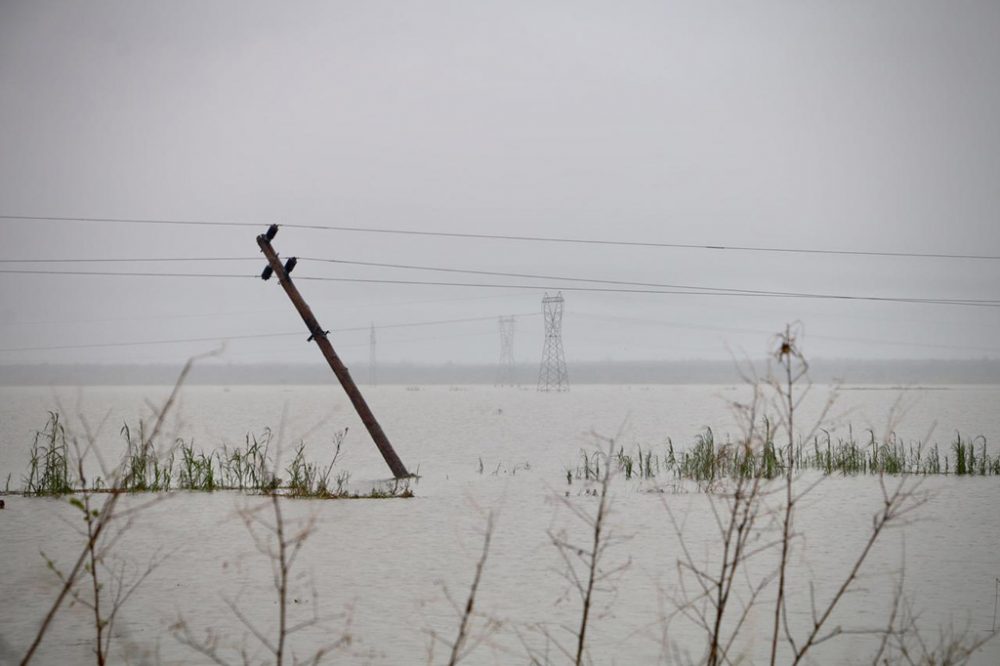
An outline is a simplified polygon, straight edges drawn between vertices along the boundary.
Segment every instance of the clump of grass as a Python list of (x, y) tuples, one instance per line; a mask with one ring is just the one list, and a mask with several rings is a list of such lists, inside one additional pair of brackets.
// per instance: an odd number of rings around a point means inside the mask
[[(618, 464), (618, 468), (625, 476), (627, 480), (631, 479), (633, 475), (634, 461), (631, 455), (625, 455), (623, 447), (620, 447), (616, 459)], [(641, 453), (640, 455), (640, 461), (641, 459)]]
[(343, 495), (343, 497), (374, 499), (407, 498), (412, 498), (414, 495), (409, 483), (409, 479), (393, 479), (391, 485), (379, 486), (372, 487), (371, 491), (368, 494), (362, 495), (355, 493), (348, 495)]
[[(988, 455), (986, 438), (981, 435), (971, 440), (963, 441), (960, 433), (956, 432), (956, 438), (952, 445), (952, 450), (955, 455), (955, 475), (987, 475), (1000, 473), (1000, 457), (993, 458)], [(980, 446), (980, 452), (978, 458), (976, 454), (977, 442)]]
[(644, 452), (641, 445), (637, 445), (637, 452), (635, 456), (624, 453), (624, 447), (620, 447), (615, 459), (618, 465), (618, 471), (624, 474), (626, 479), (630, 479), (634, 476), (640, 479), (654, 479), (660, 470), (660, 458), (655, 455), (652, 450), (648, 449)]
[(65, 430), (58, 412), (50, 411), (48, 420), (41, 431), (36, 431), (30, 454), (28, 475), (24, 479), (24, 495), (44, 495), (57, 496), (74, 492), (74, 481), (71, 471), (73, 467), (70, 463), (70, 453)]
[(688, 478), (700, 481), (709, 481), (714, 480), (728, 455), (725, 447), (716, 448), (713, 431), (707, 427), (704, 433), (696, 435), (695, 443), (691, 450), (683, 453), (679, 468), (679, 475), (684, 478)]
[(581, 450), (581, 465), (577, 467), (576, 473), (577, 479), (590, 480), (599, 480), (600, 476), (600, 452), (596, 452), (592, 453), (585, 450)]
[(216, 481), (215, 464), (216, 453), (206, 454), (202, 451), (195, 452), (193, 442), (188, 442), (178, 439), (177, 443), (181, 458), (178, 473), (178, 488), (188, 490), (212, 491), (218, 488)]
[(280, 482), (271, 471), (271, 462), (268, 454), (272, 435), (271, 428), (264, 428), (259, 439), (257, 435), (249, 433), (245, 436), (245, 448), (236, 447), (231, 449), (225, 445), (218, 456), (223, 487), (238, 489), (274, 490)]
[(144, 423), (140, 421), (137, 434), (134, 438), (132, 430), (126, 422), (119, 431), (126, 443), (126, 451), (121, 466), (121, 472), (119, 476), (121, 490), (128, 492), (162, 492), (171, 490), (173, 470), (173, 454), (163, 457), (157, 454), (154, 442), (146, 436)]
[(304, 453), (305, 447), (304, 441), (299, 443), (292, 461), (286, 471), (288, 475), (288, 487), (291, 495), (300, 497), (309, 496), (316, 496), (327, 491), (327, 483), (329, 468), (322, 470), (317, 464), (306, 461)]
[[(36, 432), (27, 475), (23, 479), (22, 494), (55, 496), (83, 492), (167, 492), (174, 488), (191, 491), (235, 490), (309, 498), (411, 497), (409, 485), (397, 484), (389, 488), (373, 488), (369, 495), (350, 491), (350, 472), (335, 469), (348, 429), (335, 433), (332, 442), (333, 454), (328, 464), (321, 465), (307, 459), (305, 442), (300, 443), (286, 471), (288, 480), (285, 484), (276, 476), (269, 452), (273, 432), (267, 428), (259, 435), (247, 433), (244, 445), (206, 452), (195, 448), (194, 442), (178, 438), (169, 453), (158, 452), (153, 438), (148, 435), (142, 422), (135, 429), (125, 422), (119, 432), (125, 443), (125, 452), (118, 467), (111, 476), (111, 486), (97, 475), (86, 488), (78, 453), (71, 460), (71, 447), (59, 412), (50, 412), (44, 428)], [(523, 467), (518, 464), (511, 473)]]
[[(741, 441), (718, 441), (711, 427), (696, 435), (693, 445), (684, 451), (676, 452), (672, 440), (667, 439), (667, 449), (661, 455), (637, 445), (633, 454), (620, 447), (609, 460), (626, 479), (655, 479), (665, 474), (673, 478), (708, 483), (724, 479), (750, 478), (773, 479), (783, 475), (789, 463), (795, 471), (815, 470), (830, 475), (850, 476), (867, 474), (910, 475), (953, 474), (960, 475), (1000, 475), (1000, 458), (989, 455), (986, 438), (981, 435), (971, 440), (964, 439), (959, 432), (951, 445), (954, 462), (946, 455), (942, 457), (939, 444), (928, 446), (919, 441), (906, 443), (893, 432), (880, 441), (870, 429), (864, 440), (858, 440), (851, 428), (847, 437), (834, 439), (828, 431), (817, 432), (808, 443), (797, 441), (791, 453), (788, 446), (777, 446), (774, 441), (774, 431), (765, 419), (760, 444), (752, 447)], [(582, 450), (578, 466), (566, 469), (567, 483), (572, 483), (572, 479), (595, 480), (600, 478), (600, 460)]]
[(289, 477), (288, 484), (289, 494), (294, 497), (308, 497), (323, 498), (340, 497), (345, 494), (349, 475), (338, 475), (336, 488), (331, 488), (329, 481), (331, 473), (340, 453), (342, 444), (347, 434), (347, 429), (335, 433), (333, 441), (334, 453), (329, 465), (325, 467), (306, 461), (304, 452), (305, 448), (304, 442), (300, 442), (292, 461), (286, 471)]

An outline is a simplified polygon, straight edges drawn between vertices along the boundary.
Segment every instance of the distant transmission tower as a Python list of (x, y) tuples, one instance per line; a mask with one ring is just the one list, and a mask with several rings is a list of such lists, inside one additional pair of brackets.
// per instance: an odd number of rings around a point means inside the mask
[(559, 291), (555, 296), (550, 296), (546, 293), (542, 300), (542, 307), (545, 325), (545, 337), (538, 381), (538, 391), (569, 391), (569, 383), (561, 335), (561, 329), (564, 299)]
[(516, 386), (515, 373), (515, 363), (513, 353), (513, 344), (515, 320), (514, 316), (501, 316), (498, 320), (500, 339), (500, 354), (497, 378), (497, 386)]
[(369, 384), (373, 386), (377, 385), (376, 360), (376, 334), (374, 325), (372, 322), (370, 329), (370, 347), (369, 370)]

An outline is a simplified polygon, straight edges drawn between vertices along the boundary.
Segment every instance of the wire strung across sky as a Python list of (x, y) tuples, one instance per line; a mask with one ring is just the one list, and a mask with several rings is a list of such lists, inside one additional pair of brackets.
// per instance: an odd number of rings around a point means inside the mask
[[(207, 337), (165, 339), (138, 341), (119, 341), (104, 343), (92, 343), (71, 345), (41, 346), (14, 348), (0, 348), (0, 352), (54, 351), (59, 350), (151, 345), (208, 342), (222, 342), (232, 340), (246, 340), (306, 335), (307, 331), (227, 335)], [(496, 316), (397, 323), (390, 324), (347, 327), (332, 329), (332, 333), (367, 331), (373, 327), (377, 330), (386, 329), (411, 328), (497, 320)], [(504, 316), (520, 318), (536, 316), (540, 316), (541, 312), (531, 312)]]
[[(210, 342), (222, 343), (230, 341), (302, 336), (306, 331), (192, 337), (135, 341), (121, 341), (67, 345), (40, 346), (13, 348), (0, 348), (0, 353), (71, 350)], [(741, 327), (714, 326), (590, 313), (568, 312), (567, 317), (594, 319), (615, 322), (638, 323), (673, 328), (749, 334), (774, 334), (770, 330)], [(812, 334), (809, 338), (886, 345), (974, 351), (1000, 353), (1000, 349), (993, 348), (920, 343), (892, 340)], [(341, 333), (367, 331), (373, 326), (376, 330), (387, 329), (411, 328), (474, 322), (495, 321), (496, 316), (466, 318), (347, 327), (333, 329), (331, 333)], [(462, 334), (424, 338), (392, 340), (392, 344), (399, 344), (451, 338), (488, 335), (496, 334), (492, 332)], [(519, 318), (539, 316), (538, 312), (504, 315)], [(339, 343), (338, 347), (361, 347), (370, 343)]]
[[(424, 266), (303, 257), (302, 260), (340, 264), (500, 276), (524, 278), (687, 289), (702, 289), (711, 290), (707, 295), (746, 295), (804, 297), (841, 297), (834, 295), (803, 294), (790, 292), (769, 292), (754, 290), (734, 290), (730, 293), (723, 288), (671, 285), (518, 273), (510, 273)], [(36, 351), (164, 344), (264, 338), (297, 335), (301, 333), (277, 333), (273, 334), (239, 335), (215, 337), (183, 338), (164, 340), (103, 343), (0, 349), (3, 352)], [(0, 269), (0, 273), (161, 277), (190, 277), (259, 278), (255, 275), (226, 274), (137, 272), (26, 270), (10, 270)], [(93, 262), (116, 261), (133, 262), (152, 261), (229, 260), (250, 260), (259, 261), (259, 257), (190, 258), (176, 257), (172, 258), (116, 258), (112, 259), (82, 258), (31, 260), (0, 260), (0, 262)], [(441, 325), (490, 320), (495, 317), (464, 318), (380, 325), (376, 328), (399, 328)], [(959, 348), (952, 345), (943, 345), (817, 335), (813, 337), (835, 340), (897, 345), (942, 348)], [(647, 323), (704, 330), (763, 333), (761, 329), (742, 329), (704, 326), (648, 321)], [(369, 331), (370, 325), (335, 329), (337, 332)], [(351, 278), (336, 278), (297, 276), (297, 279), (356, 281)], [(996, 301), (963, 301), (950, 301), (955, 304), (996, 304)], [(573, 315), (624, 321), (628, 318), (592, 315)], [(974, 351), (997, 351), (991, 348), (962, 347)], [(517, 317), (538, 316), (537, 312), (512, 315)], [(926, 302), (922, 299), (906, 299), (907, 302)], [(701, 293), (697, 292), (656, 292), (651, 293)], [(424, 284), (413, 281), (391, 281), (396, 282)], [(516, 285), (523, 288), (539, 288), (534, 286)], [(453, 286), (457, 283), (432, 283)], [(867, 300), (878, 297), (861, 297)]]
[[(430, 336), (425, 336), (413, 338), (401, 338), (390, 340), (393, 346), (416, 344), (441, 340), (479, 338), (496, 335), (496, 331), (479, 332)], [(261, 351), (242, 351), (231, 353), (226, 352), (225, 359), (230, 360), (242, 358), (253, 358), (258, 361)], [(360, 343), (338, 343), (336, 348), (341, 349), (369, 347), (369, 341)], [(156, 362), (162, 361), (162, 357), (156, 356)], [(287, 335), (301, 335), (299, 333)]]
[(0, 269), (0, 274), (64, 275), (81, 276), (104, 276), (147, 277), (196, 278), (237, 278), (241, 279), (256, 278), (260, 276), (243, 273), (239, 274), (210, 273), (153, 272), (129, 271), (88, 271), (66, 270), (20, 269)]
[(393, 284), (480, 288), (524, 288), (596, 293), (646, 294), (742, 297), (793, 298), (829, 300), (865, 301), (964, 306), (991, 307), (1000, 307), (1000, 300), (980, 299), (955, 299), (863, 296), (828, 294), (788, 294), (777, 292), (748, 293), (725, 291), (691, 291), (667, 289), (641, 289), (532, 285), (520, 285), (489, 283), (471, 283), (405, 280), (296, 276), (297, 280), (323, 281), (357, 283)]
[[(524, 290), (555, 289), (577, 292), (822, 299), (988, 307), (1000, 307), (1000, 300), (926, 297), (866, 296), (733, 288), (498, 271), (315, 257), (299, 257), (300, 261), (353, 266), (536, 280), (604, 285), (608, 287), (525, 284), (508, 284), (296, 275), (295, 279), (313, 281)], [(687, 244), (530, 236), (379, 229), (329, 225), (288, 224), (280, 226), (314, 230), (476, 239), (498, 241), (523, 241), (760, 252), (992, 260), (1000, 259), (994, 255), (867, 251)], [(217, 256), (175, 257), (142, 257), (2, 258), (0, 264), (120, 264), (206, 262), (260, 262), (260, 256)], [(0, 269), (6, 274), (181, 278), (259, 279), (259, 274), (231, 273), (76, 270), (58, 270), (35, 268)], [(0, 352), (47, 351), (107, 347), (154, 345), (258, 339), (302, 335), (302, 332), (288, 332), (166, 339), (0, 349)], [(262, 228), (266, 224), (258, 222), (156, 219), (27, 217), (0, 215), (0, 220), (38, 220), (169, 225), (244, 227)], [(854, 342), (996, 352), (993, 348), (964, 347), (861, 338), (816, 335), (810, 337)], [(491, 320), (496, 317), (465, 318), (380, 325), (375, 329), (429, 326)], [(744, 333), (766, 331), (657, 322), (660, 325)], [(370, 325), (334, 329), (337, 333), (369, 330)], [(617, 320), (623, 318), (580, 314), (587, 317)], [(536, 312), (513, 315), (518, 317), (537, 316)]]
[(71, 263), (136, 263), (159, 262), (186, 262), (209, 261), (213, 262), (226, 261), (262, 261), (260, 256), (253, 257), (169, 257), (115, 258), (34, 258), (30, 259), (16, 258), (0, 258), (0, 264)]
[[(570, 311), (565, 314), (570, 319), (579, 318), (662, 327), (758, 335), (775, 335), (775, 331), (762, 329), (744, 327), (712, 326), (622, 316)], [(810, 333), (807, 337), (811, 339), (817, 339), (846, 342), (855, 342), (893, 346), (905, 346), (926, 348), (1000, 353), (1000, 348), (925, 343), (847, 336), (836, 336)]]
[[(531, 279), (579, 282), (625, 286), (646, 287), (660, 289), (695, 290), (699, 292), (718, 292), (725, 295), (744, 295), (809, 298), (841, 298), (839, 295), (809, 293), (723, 287), (714, 287), (694, 285), (645, 282), (559, 276), (536, 274), (477, 270), (389, 263), (368, 262), (347, 260), (300, 257), (301, 261), (313, 261), (337, 264), (438, 272)], [(929, 300), (956, 302), (988, 302), (1000, 304), (1000, 300), (992, 301), (978, 301), (974, 299), (935, 298)]]
[[(998, 261), (1000, 256), (988, 254), (838, 249), (753, 246), (734, 244), (705, 244), (582, 238), (554, 236), (538, 236), (413, 230), (393, 228), (375, 228), (352, 226), (291, 223), (279, 223), (279, 227), (340, 232), (496, 241), (529, 242), (634, 247), (685, 249), (720, 251), (849, 256)], [(93, 217), (76, 217), (0, 215), (0, 220), (17, 221), (40, 221), (168, 225), (242, 227), (266, 227), (270, 222), (190, 220)]]
[(297, 335), (302, 335), (302, 331), (295, 332), (231, 335), (202, 337), (132, 341), (119, 341), (103, 343), (90, 343), (70, 345), (43, 346), (12, 348), (1, 348), (0, 352), (49, 351), (115, 347), (155, 345), (203, 342), (223, 342), (231, 340), (240, 340), (282, 337)]
[[(227, 317), (237, 317), (255, 315), (283, 313), (287, 312), (287, 307), (279, 308), (272, 307), (267, 309), (243, 310), (231, 310), (211, 312), (111, 317), (103, 318), (75, 319), (71, 320), (64, 318), (46, 320), (0, 321), (0, 327), (47, 325), (57, 324), (62, 325), (70, 325), (135, 321), (171, 320)], [(350, 309), (366, 309), (372, 307), (386, 307), (394, 305), (407, 305), (405, 306), (503, 299), (523, 296), (518, 291), (506, 294), (493, 294), (482, 296), (418, 300), (408, 299), (367, 303)], [(330, 299), (317, 299), (318, 302), (330, 302)]]
[[(572, 277), (534, 276), (534, 279), (544, 279), (593, 283), (634, 284), (638, 286), (655, 288), (587, 287), (556, 285), (432, 281), (370, 278), (357, 278), (295, 275), (295, 280), (332, 282), (455, 287), (469, 288), (540, 289), (595, 293), (649, 294), (668, 295), (783, 298), (881, 302), (980, 307), (1000, 307), (1000, 300), (922, 297), (866, 296), (840, 294), (727, 289), (723, 288), (669, 285), (661, 285), (654, 283), (636, 283)], [(0, 269), (0, 274), (14, 274), (141, 277), (259, 279), (259, 275), (241, 274), (120, 271), (89, 271), (34, 269)], [(490, 272), (432, 267), (418, 267), (422, 270), (431, 270), (477, 274)], [(524, 274), (491, 273), (515, 277), (530, 277)], [(400, 268), (418, 268), (404, 265), (393, 265)]]
[[(833, 297), (833, 295), (735, 288), (616, 280), (559, 276), (539, 274), (478, 270), (393, 263), (372, 262), (312, 257), (298, 257), (299, 261), (310, 261), (334, 264), (475, 275), (574, 282), (669, 289), (715, 292), (730, 294), (747, 294), (773, 296), (810, 297)], [(110, 262), (178, 262), (210, 260), (229, 261), (260, 260), (260, 257), (224, 257), (215, 259), (209, 258), (123, 258), (101, 259), (96, 258), (46, 259), (0, 259), (0, 263), (60, 263), (83, 262), (91, 263)], [(10, 271), (28, 273), (35, 271), (41, 274), (106, 275), (128, 274), (139, 275), (139, 273), (54, 271), (33, 269)], [(141, 273), (141, 276), (187, 276), (206, 277), (207, 274)], [(233, 274), (212, 274), (218, 277), (246, 277)], [(964, 301), (969, 299), (935, 299), (933, 300)]]

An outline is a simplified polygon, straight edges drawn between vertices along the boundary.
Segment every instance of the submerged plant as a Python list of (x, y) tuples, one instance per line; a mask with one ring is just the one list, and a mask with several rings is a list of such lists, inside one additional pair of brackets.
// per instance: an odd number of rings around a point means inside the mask
[(264, 428), (259, 439), (256, 434), (248, 433), (245, 437), (245, 444), (243, 448), (235, 447), (231, 449), (225, 445), (218, 456), (223, 487), (243, 490), (248, 489), (272, 490), (278, 486), (278, 480), (270, 470), (271, 461), (268, 454), (272, 435), (271, 428)]
[(297, 448), (292, 461), (286, 471), (288, 475), (288, 488), (291, 495), (298, 497), (331, 497), (344, 495), (349, 478), (349, 474), (339, 474), (336, 479), (336, 489), (331, 489), (329, 481), (334, 466), (339, 456), (343, 442), (348, 432), (346, 428), (335, 433), (333, 440), (334, 453), (329, 464), (325, 467), (309, 462), (305, 458), (305, 445), (302, 441)]
[(196, 453), (192, 442), (188, 443), (179, 439), (177, 443), (181, 455), (180, 468), (178, 472), (178, 488), (188, 490), (214, 491), (217, 487), (214, 461), (215, 453), (206, 454), (201, 451)]
[(73, 492), (74, 480), (71, 475), (70, 454), (65, 428), (58, 412), (50, 411), (48, 420), (43, 429), (36, 432), (30, 453), (29, 470), (24, 480), (24, 494), (29, 495), (61, 495)]
[(127, 447), (121, 466), (119, 477), (120, 489), (129, 492), (151, 492), (168, 491), (171, 487), (173, 462), (173, 455), (162, 457), (157, 454), (153, 437), (146, 437), (144, 423), (140, 421), (137, 436), (133, 437), (132, 430), (126, 422), (119, 431), (126, 442)]
[[(880, 441), (869, 429), (866, 441), (855, 440), (852, 429), (846, 438), (834, 438), (828, 430), (822, 430), (823, 436), (812, 434), (810, 446), (797, 441), (789, 464), (796, 472), (812, 470), (828, 475), (928, 475), (953, 473), (957, 475), (1000, 475), (1000, 456), (990, 456), (986, 438), (981, 435), (968, 442), (959, 433), (951, 445), (955, 466), (949, 456), (942, 457), (938, 443), (927, 446), (921, 441), (906, 443), (893, 431)], [(783, 473), (790, 448), (776, 446), (772, 431), (765, 426), (761, 428), (760, 446), (748, 447), (739, 442), (718, 442), (711, 428), (697, 434), (691, 447), (677, 453), (671, 440), (667, 438), (667, 450), (661, 455), (637, 445), (635, 453), (629, 453), (621, 446), (610, 460), (625, 479), (651, 480), (666, 472), (675, 479), (710, 483), (722, 479), (755, 478), (774, 479)], [(596, 478), (597, 463), (589, 453), (582, 452), (578, 466), (567, 468), (567, 482), (574, 478), (592, 480)]]

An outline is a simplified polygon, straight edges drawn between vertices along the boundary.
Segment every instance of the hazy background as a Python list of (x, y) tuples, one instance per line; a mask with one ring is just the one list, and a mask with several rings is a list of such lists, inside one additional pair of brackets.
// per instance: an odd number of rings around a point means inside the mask
[[(0, 2), (0, 214), (260, 222), (260, 227), (206, 227), (0, 220), (3, 259), (71, 258), (246, 257), (248, 261), (142, 264), (2, 264), (3, 269), (148, 271), (257, 274), (263, 265), (253, 238), (271, 222), (689, 243), (1000, 255), (1000, 2), (758, 3), (672, 2), (6, 2)], [(231, 341), (220, 362), (321, 362), (278, 284), (251, 279), (115, 277), (1, 274), (0, 363), (173, 363), (231, 337), (280, 332), (293, 336)], [(933, 305), (668, 295), (567, 293), (563, 340), (572, 378), (574, 361), (720, 359), (766, 353), (770, 333), (795, 319), (805, 322), (805, 350), (812, 358), (998, 359), (1000, 309)], [(726, 287), (908, 297), (999, 298), (1000, 261), (848, 257), (423, 238), (287, 228), (274, 241), (281, 254), (458, 268)], [(303, 282), (299, 285), (324, 327), (338, 329), (481, 317), (481, 321), (379, 330), (379, 361), (490, 364), (500, 355), (495, 316), (539, 312), (543, 288), (474, 288)], [(304, 263), (294, 275), (529, 284), (541, 282)], [(515, 358), (529, 368), (541, 358), (542, 322), (537, 313), (517, 320)], [(335, 334), (334, 343), (351, 365), (368, 361), (368, 330)], [(191, 339), (197, 342), (98, 347), (89, 345)]]

